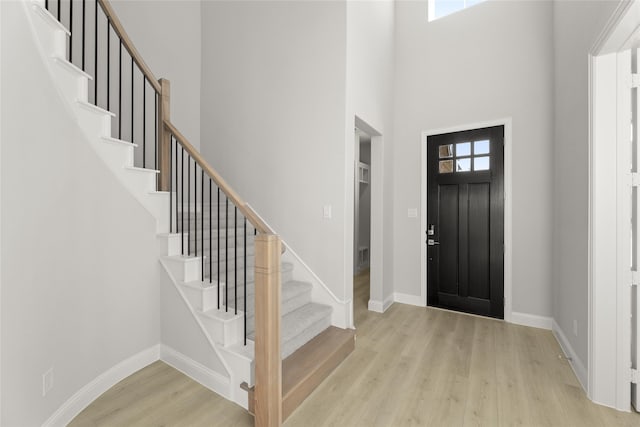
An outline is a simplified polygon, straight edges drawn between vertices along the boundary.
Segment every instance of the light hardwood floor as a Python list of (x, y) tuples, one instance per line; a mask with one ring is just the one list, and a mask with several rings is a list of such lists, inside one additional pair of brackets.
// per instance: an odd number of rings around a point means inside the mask
[[(593, 404), (586, 397), (567, 362), (559, 356), (562, 352), (550, 331), (511, 325), (503, 322), (433, 309), (394, 304), (385, 314), (367, 312), (368, 277), (366, 273), (356, 277), (354, 302), (357, 333), (356, 349), (345, 361), (285, 422), (285, 427), (302, 426), (515, 426), (640, 426), (640, 415), (619, 412)], [(158, 361), (114, 386), (77, 417), (70, 426), (253, 426), (253, 419), (243, 409), (219, 397), (163, 363)]]

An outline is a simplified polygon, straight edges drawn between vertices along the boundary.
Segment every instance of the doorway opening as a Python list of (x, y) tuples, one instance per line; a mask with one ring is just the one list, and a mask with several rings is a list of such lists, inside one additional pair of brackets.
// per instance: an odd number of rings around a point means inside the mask
[(365, 309), (368, 305), (370, 293), (371, 225), (371, 177), (373, 171), (371, 167), (371, 154), (372, 136), (355, 127), (354, 150), (354, 234), (354, 240), (353, 244), (354, 252), (353, 270), (354, 280), (354, 309)]

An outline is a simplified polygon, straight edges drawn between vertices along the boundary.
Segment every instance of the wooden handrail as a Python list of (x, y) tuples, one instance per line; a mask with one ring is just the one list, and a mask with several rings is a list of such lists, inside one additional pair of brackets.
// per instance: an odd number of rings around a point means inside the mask
[(256, 229), (260, 234), (275, 234), (271, 228), (255, 213), (247, 203), (243, 201), (240, 197), (220, 175), (219, 173), (212, 168), (200, 153), (172, 123), (168, 121), (164, 121), (164, 126), (176, 139), (187, 152), (201, 168), (216, 184), (220, 189), (233, 203), (247, 219)]
[(112, 26), (114, 30), (121, 40), (124, 46), (140, 69), (157, 93), (161, 93), (161, 87), (159, 81), (147, 65), (142, 58), (142, 56), (135, 47), (131, 39), (128, 35), (108, 0), (97, 0)]

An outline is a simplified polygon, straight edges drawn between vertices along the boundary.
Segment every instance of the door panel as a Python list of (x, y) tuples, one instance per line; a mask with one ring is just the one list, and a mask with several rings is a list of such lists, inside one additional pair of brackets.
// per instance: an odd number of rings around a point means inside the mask
[(439, 253), (440, 257), (439, 281), (440, 285), (440, 291), (449, 293), (456, 294), (458, 289), (457, 282), (458, 280), (456, 267), (458, 259), (457, 243), (458, 193), (458, 186), (452, 185), (444, 185), (439, 188), (439, 202), (441, 215), (440, 230), (440, 234), (441, 238), (455, 242), (442, 248)]
[(486, 184), (473, 184), (469, 186), (469, 197), (468, 199), (469, 211), (474, 214), (468, 216), (468, 225), (469, 266), (468, 273), (470, 285), (469, 288), (469, 296), (485, 299), (489, 299), (490, 295), (489, 282), (490, 243), (489, 234), (490, 223), (489, 218), (490, 185)]
[(503, 251), (504, 198), (503, 193), (503, 150), (504, 130), (503, 126), (432, 136), (427, 138), (427, 201), (427, 224), (435, 232), (428, 237), (427, 259), (427, 304), (436, 306), (500, 318), (504, 316)]

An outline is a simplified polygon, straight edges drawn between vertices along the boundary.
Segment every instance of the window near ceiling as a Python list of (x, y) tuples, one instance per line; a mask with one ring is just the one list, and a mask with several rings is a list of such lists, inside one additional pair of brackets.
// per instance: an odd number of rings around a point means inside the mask
[(485, 1), (483, 0), (428, 0), (428, 20), (431, 21), (459, 11)]

